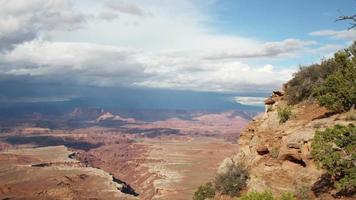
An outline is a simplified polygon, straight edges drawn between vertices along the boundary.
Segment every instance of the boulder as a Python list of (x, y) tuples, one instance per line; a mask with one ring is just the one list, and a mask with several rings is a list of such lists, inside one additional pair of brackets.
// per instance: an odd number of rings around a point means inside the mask
[(269, 151), (267, 147), (268, 146), (258, 145), (256, 148), (257, 153), (260, 155), (264, 155), (269, 153)]
[(304, 167), (306, 167), (306, 164), (303, 159), (300, 151), (296, 149), (285, 148), (281, 148), (280, 153), (279, 151), (278, 159), (284, 161), (288, 161), (292, 162), (296, 164), (298, 164)]
[(284, 96), (284, 93), (281, 91), (273, 91), (272, 96), (273, 97), (279, 97)]
[(302, 130), (293, 132), (289, 135), (288, 135), (287, 139), (286, 144), (288, 148), (293, 148), (300, 149), (302, 145), (303, 144), (309, 142), (314, 138), (315, 130), (311, 129), (304, 129)]
[(278, 159), (281, 160), (288, 160), (290, 159), (301, 160), (302, 158), (299, 150), (291, 148), (281, 148), (279, 152)]
[(271, 97), (269, 98), (268, 98), (263, 102), (267, 105), (273, 105), (275, 103), (275, 99), (274, 101)]

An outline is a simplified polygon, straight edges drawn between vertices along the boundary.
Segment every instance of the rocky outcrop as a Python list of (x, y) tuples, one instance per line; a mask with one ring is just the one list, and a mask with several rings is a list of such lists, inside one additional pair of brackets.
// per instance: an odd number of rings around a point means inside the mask
[[(286, 105), (282, 92), (275, 91), (265, 102), (266, 106), (266, 110), (264, 114), (258, 116), (252, 120), (245, 130), (241, 132), (239, 140), (239, 153), (231, 158), (227, 158), (220, 166), (219, 171), (223, 171), (229, 163), (234, 162), (244, 163), (250, 172), (250, 178), (248, 182), (248, 191), (261, 191), (268, 190), (278, 195), (284, 192), (291, 192), (296, 193), (301, 188), (310, 188), (314, 186), (316, 182), (321, 180), (324, 172), (316, 167), (311, 157), (311, 144), (316, 130), (332, 126), (336, 124), (342, 124), (355, 123), (355, 121), (344, 121), (345, 117), (341, 114), (329, 116), (326, 109), (312, 103), (301, 103), (292, 107), (292, 116), (286, 123), (280, 123), (277, 112), (277, 108)], [(308, 195), (313, 196), (313, 194)]]
[(265, 112), (268, 112), (272, 110), (273, 109), (273, 105), (275, 105), (277, 101), (283, 100), (284, 93), (280, 91), (273, 91), (272, 95), (264, 101), (266, 109)]
[(66, 147), (62, 146), (55, 146), (53, 147), (30, 148), (22, 149), (18, 149), (0, 152), (0, 199), (103, 199), (130, 200), (137, 199), (137, 194), (129, 188), (125, 183), (120, 181), (108, 173), (100, 169), (84, 166), (78, 161), (67, 157), (72, 153)]

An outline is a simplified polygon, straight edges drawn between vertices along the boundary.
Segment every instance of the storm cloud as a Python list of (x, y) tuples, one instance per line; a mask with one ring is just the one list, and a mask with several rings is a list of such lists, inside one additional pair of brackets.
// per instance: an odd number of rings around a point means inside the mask
[(81, 27), (86, 20), (86, 16), (74, 9), (72, 3), (68, 1), (56, 0), (35, 0), (31, 1), (23, 0), (0, 0), (0, 50), (9, 49), (13, 47), (17, 44), (21, 44), (23, 42), (30, 41), (41, 36), (44, 32), (57, 30), (64, 31), (69, 31)]

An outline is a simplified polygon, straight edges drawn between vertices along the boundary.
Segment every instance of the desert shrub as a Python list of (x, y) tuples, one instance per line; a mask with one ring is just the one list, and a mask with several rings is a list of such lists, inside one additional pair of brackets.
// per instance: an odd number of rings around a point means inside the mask
[(240, 200), (275, 200), (275, 199), (272, 193), (267, 191), (263, 191), (265, 192), (251, 192), (247, 194), (247, 195), (240, 198)]
[(279, 153), (279, 152), (278, 148), (275, 148), (275, 147), (271, 149), (270, 152), (271, 157), (276, 159), (278, 157)]
[(349, 194), (354, 194), (356, 191), (356, 129), (354, 125), (351, 124), (347, 126), (336, 125), (323, 131), (316, 131), (314, 139), (312, 145), (312, 149), (311, 154), (313, 158), (316, 162), (318, 166), (326, 170), (328, 174), (330, 174), (334, 183), (334, 187), (339, 190), (340, 193)]
[(346, 52), (340, 52), (335, 55), (335, 59), (341, 64), (342, 64), (342, 68), (336, 72), (327, 77), (326, 81), (322, 84), (318, 86), (314, 89), (313, 94), (318, 101), (321, 106), (324, 106), (329, 109), (336, 112), (342, 112), (350, 110), (356, 103), (356, 62), (349, 58), (350, 55)]
[(303, 186), (297, 188), (296, 193), (297, 196), (299, 200), (308, 200), (309, 198), (308, 194), (309, 190), (310, 190), (308, 186), (303, 185)]
[(350, 111), (346, 113), (346, 120), (353, 121), (355, 121), (356, 119), (356, 109), (351, 109)]
[(296, 200), (295, 196), (291, 193), (287, 192), (286, 192), (282, 194), (280, 198), (280, 200)]
[(314, 128), (318, 129), (322, 127), (324, 124), (325, 123), (319, 122), (318, 122), (314, 124), (313, 127)]
[[(285, 98), (289, 104), (295, 104), (309, 98), (311, 95), (315, 84), (322, 81), (324, 77), (321, 76), (322, 69), (322, 65), (318, 64), (315, 64), (310, 66), (304, 67), (300, 67), (299, 71), (294, 74), (292, 79), (288, 82), (287, 82), (285, 90)], [(334, 66), (332, 65), (326, 65), (329, 66)]]
[(213, 198), (215, 195), (215, 189), (212, 183), (210, 182), (209, 182), (204, 185), (200, 186), (194, 194), (193, 199), (194, 200), (204, 200), (208, 198)]
[(218, 174), (215, 178), (214, 183), (216, 189), (219, 193), (224, 195), (228, 195), (232, 197), (238, 196), (240, 195), (240, 191), (245, 187), (246, 187), (246, 183), (248, 178), (248, 173), (244, 166), (243, 165), (234, 163), (234, 164), (229, 165), (226, 172), (222, 174)]
[[(345, 69), (346, 66), (353, 66), (353, 71), (355, 68), (356, 42), (348, 48), (335, 54), (334, 57), (323, 61), (319, 64), (315, 64), (310, 66), (301, 67), (299, 71), (294, 74), (292, 79), (285, 84), (285, 98), (289, 104), (295, 104), (305, 100), (311, 99), (315, 99), (315, 92), (316, 88), (319, 88), (317, 92), (319, 96), (324, 94), (322, 93), (330, 94), (329, 89), (330, 83), (326, 87), (322, 87), (329, 77), (328, 82), (332, 82), (336, 80), (340, 82), (336, 87), (337, 88), (342, 88), (348, 85), (344, 83), (339, 81), (340, 75), (334, 75)], [(353, 84), (355, 84), (355, 79), (354, 75), (350, 74), (346, 76), (353, 78), (353, 79), (348, 79), (348, 84), (353, 80)], [(332, 102), (336, 100), (334, 99), (330, 100), (330, 96), (325, 96), (323, 100), (325, 102)], [(333, 78), (329, 78), (330, 74), (336, 76)]]
[[(239, 199), (241, 200), (278, 200), (278, 198), (275, 198), (272, 193), (268, 191), (263, 191), (265, 192), (251, 192), (244, 196)], [(285, 192), (287, 193), (283, 193), (279, 199), (280, 200), (296, 200), (296, 199), (292, 193), (291, 193)]]
[(289, 118), (290, 120), (291, 114), (292, 116), (292, 111), (290, 106), (285, 106), (281, 107), (278, 107), (277, 110), (278, 115), (280, 123), (285, 123)]

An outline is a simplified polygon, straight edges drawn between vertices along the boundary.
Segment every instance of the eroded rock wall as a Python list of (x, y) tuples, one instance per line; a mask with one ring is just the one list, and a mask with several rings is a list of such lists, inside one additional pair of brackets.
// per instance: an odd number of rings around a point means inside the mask
[(324, 172), (317, 168), (311, 157), (311, 144), (316, 130), (333, 126), (336, 124), (344, 124), (355, 123), (355, 121), (347, 121), (344, 114), (333, 115), (329, 116), (328, 111), (314, 103), (309, 102), (301, 103), (291, 107), (292, 111), (291, 119), (284, 123), (280, 123), (277, 111), (278, 107), (283, 107), (287, 105), (283, 98), (283, 94), (279, 93), (277, 96), (275, 93), (270, 98), (266, 100), (266, 112), (258, 116), (251, 121), (245, 130), (241, 132), (239, 140), (239, 153), (231, 158), (227, 158), (220, 166), (218, 173), (223, 172), (227, 165), (232, 162), (241, 162), (246, 165), (250, 173), (250, 178), (248, 182), (248, 191), (263, 191), (268, 190), (272, 192), (276, 195), (286, 192), (297, 193), (299, 188), (309, 188), (321, 177)]

